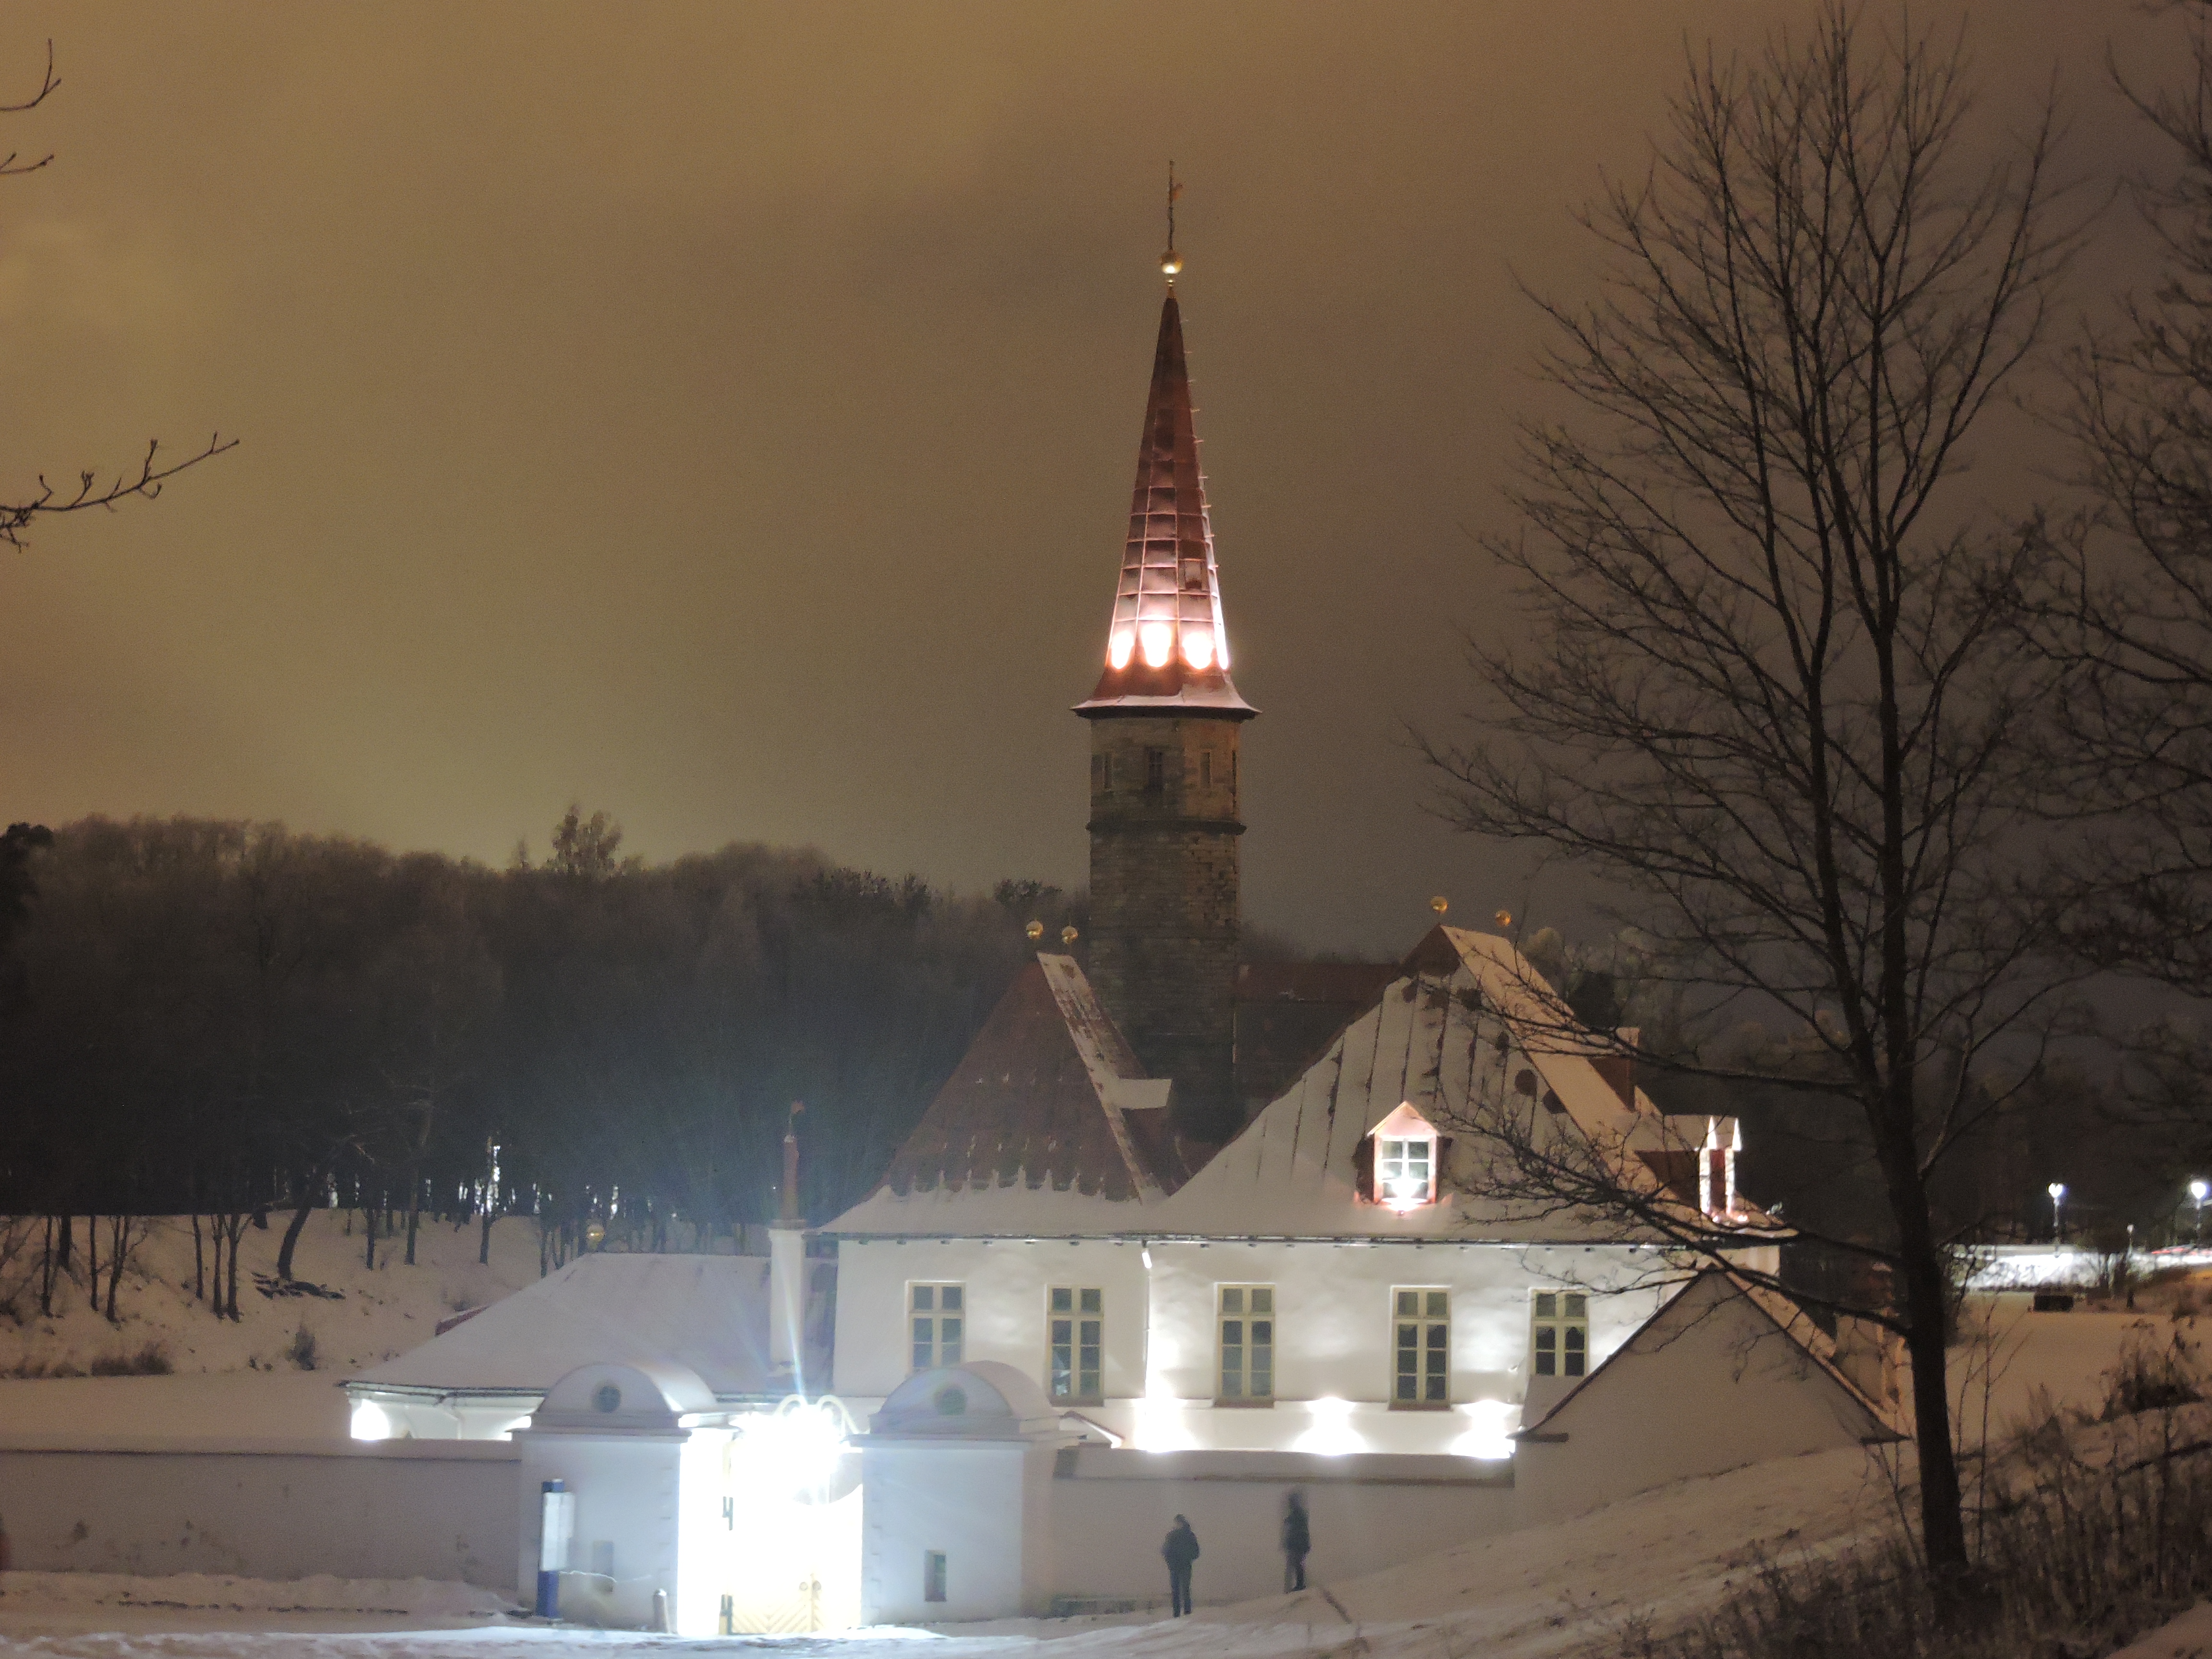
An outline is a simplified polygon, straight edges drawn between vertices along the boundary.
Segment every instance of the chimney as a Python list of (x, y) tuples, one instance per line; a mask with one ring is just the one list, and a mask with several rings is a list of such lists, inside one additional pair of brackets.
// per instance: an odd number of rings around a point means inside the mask
[(770, 1360), (772, 1375), (788, 1382), (795, 1392), (804, 1393), (804, 1379), (800, 1372), (806, 1299), (805, 1233), (799, 1206), (799, 1143), (795, 1127), (804, 1103), (793, 1102), (782, 1145), (783, 1169), (778, 1219), (770, 1228), (769, 1291)]
[(1591, 1058), (1594, 1067), (1613, 1091), (1624, 1107), (1634, 1110), (1636, 1103), (1635, 1053), (1640, 1036), (1640, 1027), (1620, 1027), (1612, 1033), (1615, 1047)]

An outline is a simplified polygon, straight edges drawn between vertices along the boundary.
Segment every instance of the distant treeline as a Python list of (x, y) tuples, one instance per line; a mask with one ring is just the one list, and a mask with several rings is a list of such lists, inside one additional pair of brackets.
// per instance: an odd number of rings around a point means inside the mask
[(865, 1193), (1031, 948), (1025, 924), (1081, 925), (1080, 902), (1031, 881), (972, 898), (830, 864), (811, 853), (740, 845), (656, 866), (618, 857), (619, 828), (572, 812), (554, 834), (551, 857), (502, 869), (263, 825), (189, 819), (86, 820), (15, 848), (31, 889), (0, 957), (0, 1210), (19, 1217), (204, 1214), (218, 1238), (256, 1215), (333, 1203), (386, 1218), (534, 1215), (556, 1260), (595, 1221), (645, 1249), (664, 1243), (672, 1223), (694, 1244), (773, 1216), (787, 1109), (803, 1100), (801, 1207), (817, 1219)]

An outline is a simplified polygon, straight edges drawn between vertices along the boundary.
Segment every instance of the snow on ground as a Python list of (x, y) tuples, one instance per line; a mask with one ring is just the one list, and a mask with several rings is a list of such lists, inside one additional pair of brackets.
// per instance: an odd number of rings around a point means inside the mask
[[(365, 1268), (361, 1217), (353, 1212), (319, 1210), (311, 1213), (295, 1253), (295, 1278), (331, 1294), (267, 1294), (257, 1280), (275, 1286), (275, 1263), (287, 1214), (272, 1214), (268, 1230), (246, 1229), (241, 1238), (239, 1322), (218, 1320), (194, 1294), (194, 1249), (189, 1218), (160, 1218), (125, 1267), (113, 1325), (91, 1306), (83, 1285), (68, 1280), (58, 1290), (54, 1317), (40, 1317), (33, 1291), (15, 1291), (13, 1322), (0, 1317), (0, 1375), (30, 1366), (84, 1371), (102, 1357), (135, 1354), (149, 1343), (161, 1344), (177, 1373), (298, 1370), (290, 1354), (298, 1331), (313, 1334), (317, 1370), (340, 1377), (427, 1342), (441, 1318), (505, 1295), (538, 1278), (536, 1229), (527, 1218), (507, 1218), (495, 1224), (489, 1264), (478, 1264), (479, 1228), (424, 1220), (418, 1235), (416, 1266), (404, 1263), (404, 1239), (378, 1241), (378, 1265)], [(76, 1231), (81, 1273), (84, 1224), (79, 1217)]]
[[(1431, 1557), (1305, 1593), (1206, 1610), (1182, 1622), (1142, 1615), (798, 1638), (738, 1638), (705, 1642), (541, 1626), (501, 1612), (498, 1598), (463, 1586), (317, 1579), (276, 1584), (232, 1579), (13, 1573), (0, 1577), (0, 1654), (88, 1659), (565, 1659), (566, 1656), (751, 1649), (836, 1659), (1540, 1659), (1609, 1650), (1626, 1620), (1650, 1613), (1662, 1626), (1716, 1600), (1758, 1554), (1839, 1546), (1887, 1528), (1894, 1514), (1893, 1488), (1876, 1459), (1856, 1450), (1771, 1462), (1660, 1490), (1571, 1521), (1465, 1544)], [(189, 1433), (276, 1432), (285, 1413), (343, 1421), (332, 1376), (281, 1372), (0, 1383), (0, 1423), (27, 1431), (61, 1430), (123, 1408), (143, 1413), (128, 1432), (148, 1433), (159, 1419)], [(2126, 1331), (2148, 1316), (2160, 1338), (2170, 1327), (2162, 1310), (2033, 1315), (2020, 1297), (1978, 1304), (1990, 1339), (1960, 1350), (1996, 1356), (1987, 1404), (1993, 1433), (2023, 1420), (2037, 1395), (2094, 1411)], [(414, 1319), (375, 1327), (406, 1333), (438, 1310), (439, 1257), (426, 1250), (423, 1267), (338, 1282)], [(2212, 1659), (2212, 1614), (2201, 1608), (2202, 1632), (2186, 1619), (2129, 1651), (2129, 1659)], [(1983, 1394), (1971, 1380), (1960, 1391), (1978, 1425)]]
[(2112, 1659), (2212, 1659), (2212, 1603), (2201, 1603), (2160, 1629), (2148, 1633), (2114, 1655)]

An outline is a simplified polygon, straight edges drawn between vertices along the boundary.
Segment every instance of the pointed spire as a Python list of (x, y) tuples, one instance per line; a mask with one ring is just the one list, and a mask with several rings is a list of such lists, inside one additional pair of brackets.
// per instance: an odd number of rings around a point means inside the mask
[(1114, 712), (1167, 712), (1183, 707), (1241, 720), (1255, 713), (1232, 684), (1218, 580), (1200, 466), (1178, 303), (1171, 289), (1164, 301), (1139, 459), (1124, 560), (1109, 625), (1104, 671), (1092, 696), (1077, 709), (1087, 717)]

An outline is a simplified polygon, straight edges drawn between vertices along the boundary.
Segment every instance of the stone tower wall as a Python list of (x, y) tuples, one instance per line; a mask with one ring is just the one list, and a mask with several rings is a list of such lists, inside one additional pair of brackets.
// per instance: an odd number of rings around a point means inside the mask
[(1233, 995), (1239, 939), (1238, 722), (1213, 717), (1117, 715), (1091, 719), (1090, 979), (1150, 1073), (1174, 1079), (1178, 1125), (1195, 1138), (1224, 1141), (1242, 1123), (1233, 1086)]

